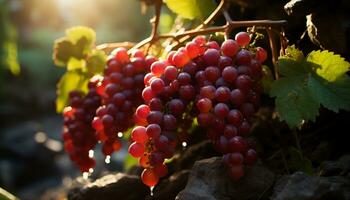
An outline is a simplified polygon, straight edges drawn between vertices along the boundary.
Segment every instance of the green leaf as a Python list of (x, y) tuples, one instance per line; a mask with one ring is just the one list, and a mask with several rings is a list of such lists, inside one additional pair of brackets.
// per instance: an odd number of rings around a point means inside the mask
[(314, 100), (310, 93), (309, 89), (301, 84), (299, 84), (303, 81), (303, 77), (297, 77), (295, 78), (282, 78), (274, 82), (271, 89), (270, 94), (273, 96), (277, 97), (275, 101), (276, 106), (276, 110), (280, 117), (280, 119), (285, 121), (291, 127), (297, 127), (305, 121), (310, 120), (314, 121), (318, 115), (319, 103)]
[(302, 171), (310, 175), (313, 175), (313, 167), (311, 162), (308, 158), (304, 157), (301, 151), (294, 147), (289, 147), (288, 152), (291, 157), (290, 158), (288, 161), (289, 166), (294, 170), (297, 171)]
[(288, 46), (285, 51), (286, 51), (286, 55), (282, 57), (288, 57), (293, 59), (297, 61), (301, 61), (304, 60), (304, 56), (302, 51), (296, 48), (295, 45), (291, 45), (293, 46)]
[(126, 171), (130, 170), (133, 166), (138, 165), (138, 160), (139, 159), (135, 158), (129, 154), (128, 153), (124, 161), (124, 170)]
[(196, 19), (203, 20), (214, 10), (216, 5), (215, 4), (213, 0), (164, 0), (170, 10), (184, 18), (191, 19)]
[(58, 84), (57, 85), (57, 89), (56, 108), (57, 112), (62, 112), (64, 108), (64, 107), (68, 105), (68, 101), (69, 93), (70, 92), (74, 90), (79, 90), (85, 92), (87, 92), (87, 82), (89, 81), (88, 77), (84, 74), (77, 71), (67, 71), (61, 78)]
[(79, 26), (77, 27), (70, 28), (66, 30), (66, 34), (67, 38), (75, 44), (76, 43), (82, 38), (85, 37), (87, 41), (88, 46), (92, 46), (95, 43), (96, 37), (95, 31), (90, 28), (81, 26)]
[(106, 65), (107, 57), (104, 51), (94, 50), (96, 51), (92, 51), (92, 52), (87, 59), (86, 62), (87, 69), (88, 73), (92, 74), (93, 75), (98, 74), (102, 74), (105, 66)]
[(313, 51), (308, 55), (306, 59), (309, 64), (313, 67), (313, 72), (311, 77), (308, 82), (308, 85), (311, 89), (313, 95), (322, 105), (331, 110), (337, 112), (342, 109), (350, 110), (350, 77), (345, 73), (349, 71), (350, 64), (337, 54), (336, 56), (333, 52), (325, 51)]
[(317, 75), (330, 82), (334, 82), (339, 78), (344, 76), (348, 76), (345, 73), (349, 70), (350, 64), (344, 60), (345, 59), (339, 56), (341, 55), (336, 55), (332, 52), (326, 51), (313, 51), (308, 55), (306, 60), (311, 63), (315, 64), (316, 72)]
[(85, 27), (76, 27), (67, 30), (66, 32), (67, 36), (56, 40), (54, 44), (54, 50), (53, 57), (54, 61), (57, 66), (66, 66), (72, 56), (73, 57), (79, 60), (83, 59), (90, 53), (95, 41), (95, 34), (93, 30)]
[(331, 52), (325, 51), (313, 51), (305, 58), (301, 52), (293, 47), (287, 48), (287, 55), (279, 58), (279, 63), (280, 71), (283, 76), (280, 80), (274, 81), (271, 88), (270, 95), (276, 98), (276, 110), (282, 120), (285, 120), (290, 127), (299, 127), (305, 121), (309, 120), (314, 121), (318, 114), (318, 110), (321, 104), (331, 110), (337, 112), (341, 109), (350, 110), (350, 78), (346, 73), (349, 69), (350, 64), (341, 57)]
[(85, 71), (86, 65), (86, 61), (83, 59), (78, 59), (74, 57), (71, 57), (68, 62), (67, 65), (67, 70), (69, 71), (78, 70)]

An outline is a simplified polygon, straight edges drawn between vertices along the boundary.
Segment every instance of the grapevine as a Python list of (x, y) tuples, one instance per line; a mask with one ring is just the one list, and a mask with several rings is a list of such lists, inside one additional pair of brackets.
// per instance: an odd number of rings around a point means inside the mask
[[(252, 118), (259, 108), (260, 104), (262, 69), (262, 64), (268, 57), (265, 48), (255, 46), (255, 42), (260, 38), (259, 30), (265, 30), (269, 39), (275, 76), (278, 80), (276, 35), (280, 40), (280, 54), (285, 55), (287, 42), (283, 28), (286, 24), (285, 20), (274, 21), (268, 20), (234, 21), (227, 12), (228, 1), (221, 0), (218, 6), (205, 21), (194, 29), (172, 33), (158, 34), (158, 27), (162, 1), (155, 1), (155, 18), (151, 20), (152, 26), (152, 31), (149, 37), (136, 44), (128, 42), (122, 43), (111, 43), (99, 45), (96, 49), (111, 52), (107, 60), (107, 64), (103, 74), (93, 77), (89, 84), (90, 92), (86, 97), (82, 94), (76, 95), (71, 98), (87, 98), (93, 93), (99, 100), (99, 104), (89, 111), (89, 119), (83, 123), (90, 129), (86, 133), (96, 140), (84, 148), (85, 160), (93, 160), (86, 157), (88, 151), (94, 148), (97, 141), (102, 142), (102, 151), (105, 156), (109, 156), (121, 148), (121, 142), (117, 134), (132, 128), (129, 149), (131, 155), (139, 159), (139, 165), (144, 168), (141, 177), (144, 184), (152, 188), (158, 183), (161, 178), (167, 175), (168, 171), (165, 161), (173, 157), (177, 149), (178, 144), (187, 144), (189, 131), (193, 124), (197, 124), (205, 130), (207, 136), (212, 142), (216, 150), (223, 154), (223, 160), (232, 178), (237, 180), (244, 176), (245, 165), (252, 165), (257, 159), (255, 144), (249, 137), (252, 122)], [(170, 41), (166, 49), (167, 59), (150, 56), (146, 56), (151, 46), (162, 39)], [(225, 33), (225, 41), (221, 44), (214, 40), (209, 39), (204, 35), (219, 33)], [(73, 104), (65, 109), (64, 116), (79, 120), (71, 111), (80, 109)], [(226, 24), (219, 26), (208, 26), (221, 14), (226, 18)], [(64, 135), (67, 152), (71, 154), (72, 150), (69, 146), (74, 139), (68, 138), (65, 130)], [(230, 39), (231, 32), (240, 27), (247, 27), (247, 32), (238, 32), (234, 38)], [(92, 162), (81, 170), (86, 171), (93, 166)], [(72, 122), (67, 120), (66, 128)], [(72, 160), (77, 162), (75, 158), (71, 156)]]

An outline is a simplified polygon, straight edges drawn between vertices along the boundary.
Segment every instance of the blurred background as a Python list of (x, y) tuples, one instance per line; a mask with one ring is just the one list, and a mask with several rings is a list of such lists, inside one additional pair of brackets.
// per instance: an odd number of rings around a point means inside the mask
[[(0, 186), (23, 199), (51, 199), (50, 196), (59, 196), (65, 185), (69, 185), (71, 179), (81, 174), (71, 163), (69, 159), (62, 149), (61, 138), (62, 120), (60, 115), (55, 113), (55, 87), (60, 77), (66, 69), (55, 67), (52, 60), (52, 48), (54, 40), (65, 35), (65, 29), (79, 25), (87, 26), (94, 29), (97, 34), (97, 44), (108, 42), (129, 41), (137, 42), (146, 37), (150, 31), (149, 21), (151, 13), (141, 14), (140, 2), (136, 0), (36, 0), (0, 0), (0, 115), (1, 123), (0, 134)], [(115, 170), (119, 168), (121, 164), (116, 156), (109, 167)], [(104, 166), (99, 166), (96, 175), (105, 170)], [(121, 152), (118, 156), (123, 156)]]

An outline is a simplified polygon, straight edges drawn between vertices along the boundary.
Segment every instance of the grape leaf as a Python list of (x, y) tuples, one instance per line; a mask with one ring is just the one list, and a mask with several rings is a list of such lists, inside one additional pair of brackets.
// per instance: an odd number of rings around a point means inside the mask
[(67, 63), (67, 70), (70, 71), (77, 70), (86, 71), (86, 61), (83, 59), (78, 59), (74, 57), (71, 57)]
[(196, 19), (203, 20), (208, 16), (209, 16), (211, 12), (215, 9), (215, 4), (213, 0), (180, 0), (182, 1), (176, 0), (164, 0), (164, 1), (170, 10), (184, 18), (191, 19)]
[(54, 44), (54, 50), (53, 57), (54, 61), (57, 66), (66, 66), (69, 61), (71, 57), (73, 57), (79, 60), (84, 59), (89, 52), (90, 52), (93, 45), (95, 41), (95, 35), (94, 31), (88, 28), (84, 27), (77, 27), (66, 30), (66, 37), (61, 38), (56, 40)]
[(56, 104), (56, 108), (57, 112), (62, 112), (64, 108), (64, 107), (68, 105), (68, 101), (69, 93), (70, 92), (74, 90), (79, 90), (85, 92), (87, 92), (87, 87), (88, 77), (80, 72), (76, 71), (67, 71), (61, 78), (57, 85), (57, 89), (56, 94), (57, 92)]
[(307, 57), (307, 61), (313, 64), (315, 72), (309, 80), (308, 84), (313, 94), (322, 105), (331, 110), (337, 112), (342, 109), (350, 110), (350, 79), (346, 72), (349, 71), (350, 64), (338, 55), (334, 55), (334, 53), (327, 51), (315, 51), (310, 53)]
[(78, 26), (79, 27), (74, 27), (66, 30), (66, 34), (67, 38), (69, 38), (73, 43), (77, 43), (82, 37), (85, 37), (87, 41), (89, 47), (94, 44), (96, 39), (96, 35), (94, 31), (88, 27)]
[(285, 120), (290, 127), (297, 127), (307, 120), (315, 121), (320, 105), (336, 112), (340, 109), (350, 110), (350, 78), (346, 73), (349, 69), (350, 64), (338, 55), (327, 51), (313, 51), (305, 58), (300, 50), (297, 50), (294, 46), (286, 49), (286, 55), (279, 58), (279, 68), (282, 78), (272, 83), (270, 94), (272, 97), (276, 97), (276, 110), (282, 120)]
[(278, 113), (281, 120), (285, 120), (289, 126), (293, 127), (302, 124), (303, 120), (310, 120), (314, 121), (318, 114), (319, 104), (312, 97), (308, 88), (301, 84), (304, 78), (305, 77), (294, 77), (290, 78), (282, 78), (274, 82), (272, 85), (270, 93), (271, 95), (276, 97), (275, 103), (276, 105), (276, 110)]
[(102, 74), (105, 66), (106, 64), (107, 57), (105, 53), (103, 51), (95, 50), (87, 57), (86, 64), (87, 68), (87, 72), (92, 75), (98, 74)]

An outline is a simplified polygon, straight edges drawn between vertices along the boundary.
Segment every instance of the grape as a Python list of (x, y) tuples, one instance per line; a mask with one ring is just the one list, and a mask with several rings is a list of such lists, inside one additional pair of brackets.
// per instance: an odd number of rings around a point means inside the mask
[(247, 147), (247, 145), (245, 141), (242, 137), (238, 136), (236, 136), (232, 138), (229, 141), (229, 145), (232, 152), (245, 152)]
[(199, 111), (203, 113), (206, 113), (210, 111), (212, 107), (212, 103), (210, 99), (206, 98), (202, 98), (204, 99), (200, 99), (197, 103), (196, 105)]
[(131, 139), (136, 142), (139, 143), (143, 144), (148, 140), (148, 136), (146, 132), (146, 128), (142, 126), (138, 126), (134, 128), (131, 133)]
[(252, 57), (252, 54), (247, 50), (243, 49), (239, 51), (236, 56), (236, 61), (238, 65), (249, 65), (251, 61)]
[(254, 162), (255, 164), (255, 162), (257, 158), (257, 154), (255, 150), (254, 149), (250, 149), (246, 152), (245, 157), (245, 158), (244, 162), (249, 165), (252, 165)]
[(233, 109), (231, 110), (230, 110), (227, 116), (227, 119), (228, 123), (233, 125), (238, 126), (241, 124), (243, 117), (241, 113), (240, 112), (240, 111)]
[(112, 53), (119, 62), (123, 64), (124, 63), (128, 63), (130, 60), (126, 49), (124, 48), (118, 48), (114, 50), (113, 49)]
[(138, 158), (136, 157), (141, 157), (143, 155), (145, 148), (145, 146), (144, 145), (140, 143), (135, 142), (131, 144), (128, 151), (129, 151), (129, 152), (133, 157)]
[(219, 103), (215, 105), (214, 110), (215, 115), (220, 118), (224, 118), (228, 115), (229, 111), (229, 107), (224, 103)]
[(219, 78), (221, 74), (220, 69), (216, 68), (218, 67), (213, 67), (211, 66), (206, 68), (204, 74), (205, 72), (205, 75), (206, 79), (212, 82), (214, 82)]
[(215, 94), (216, 90), (214, 86), (208, 85), (210, 86), (205, 86), (200, 89), (200, 93), (201, 97), (203, 97), (213, 100), (215, 98)]
[(175, 53), (172, 59), (172, 64), (173, 62), (175, 66), (180, 67), (180, 68), (185, 66), (190, 60), (189, 56), (186, 53), (179, 51)]
[(167, 66), (165, 69), (164, 74), (165, 78), (170, 81), (175, 80), (178, 74), (177, 69), (173, 66)]
[(163, 116), (163, 114), (159, 111), (152, 111), (148, 114), (147, 119), (148, 123), (151, 124), (161, 124)]
[(245, 75), (241, 75), (239, 76), (238, 76), (235, 83), (237, 88), (244, 92), (247, 92), (251, 89), (253, 84), (251, 78), (249, 76)]
[[(239, 49), (239, 46), (236, 41), (229, 39), (225, 41), (224, 41), (221, 47), (221, 50), (224, 55), (231, 57), (235, 56)], [(248, 42), (249, 44), (249, 41)]]
[(236, 69), (237, 68), (235, 68), (231, 66), (228, 66), (224, 68), (222, 72), (222, 76), (225, 81), (231, 83), (235, 82), (236, 79), (238, 75), (238, 73)]
[(148, 125), (146, 129), (146, 134), (147, 132), (148, 137), (153, 138), (158, 138), (160, 135), (161, 131), (161, 127), (157, 124), (152, 124)]
[(242, 46), (243, 47), (247, 46), (248, 45), (250, 41), (250, 37), (248, 33), (246, 32), (240, 32), (235, 35), (235, 39), (238, 45)]
[(185, 72), (182, 72), (178, 75), (177, 80), (178, 80), (180, 85), (186, 85), (190, 84), (191, 78), (190, 74), (189, 74)]
[(158, 94), (162, 92), (164, 89), (165, 85), (162, 79), (158, 78), (154, 78), (154, 80), (153, 78), (150, 85), (152, 90), (152, 91), (154, 94)]
[(151, 71), (154, 76), (159, 77), (160, 77), (161, 73), (162, 75), (165, 70), (166, 66), (164, 62), (160, 61), (158, 61), (154, 62), (151, 66)]
[(136, 110), (136, 115), (141, 118), (146, 118), (150, 112), (150, 107), (146, 105), (140, 105)]
[(266, 50), (260, 47), (257, 47), (256, 50), (255, 58), (261, 63), (263, 63), (267, 58), (267, 54)]
[(203, 56), (204, 62), (209, 66), (216, 66), (218, 63), (218, 61), (220, 57), (220, 52), (216, 49), (209, 49), (207, 50), (206, 50)]
[(159, 177), (156, 174), (153, 169), (149, 168), (145, 168), (147, 169), (144, 169), (141, 175), (141, 179), (144, 184), (150, 187), (151, 187), (155, 186), (158, 182), (159, 181)]
[(201, 50), (199, 45), (195, 42), (191, 42), (193, 41), (189, 42), (186, 45), (186, 50), (188, 53), (189, 58), (192, 59), (196, 57), (201, 54)]
[(230, 89), (228, 87), (222, 86), (218, 88), (215, 92), (215, 99), (219, 102), (225, 102), (229, 100), (230, 98)]

